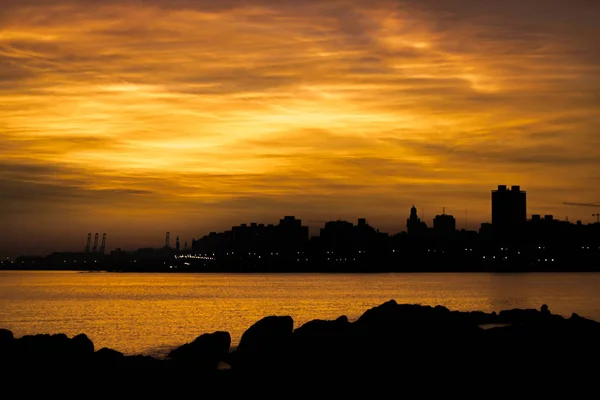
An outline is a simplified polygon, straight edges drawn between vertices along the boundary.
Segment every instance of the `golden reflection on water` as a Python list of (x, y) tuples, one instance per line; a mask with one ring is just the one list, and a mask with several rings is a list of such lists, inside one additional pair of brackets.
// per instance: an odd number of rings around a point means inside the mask
[(266, 315), (292, 315), (296, 328), (313, 319), (333, 319), (345, 314), (353, 321), (369, 308), (391, 299), (404, 303), (445, 306), (453, 310), (480, 310), (489, 312), (513, 308), (538, 308), (547, 303), (552, 312), (568, 316), (573, 312), (600, 321), (600, 274), (255, 274), (136, 274), (57, 272), (4, 272), (0, 273), (0, 328), (11, 329), (17, 337), (28, 334), (47, 333), (65, 333), (70, 336), (86, 332), (97, 348), (108, 347), (130, 354), (148, 354), (161, 357), (172, 348), (192, 340), (200, 334), (221, 330), (230, 331), (234, 347), (247, 327)]

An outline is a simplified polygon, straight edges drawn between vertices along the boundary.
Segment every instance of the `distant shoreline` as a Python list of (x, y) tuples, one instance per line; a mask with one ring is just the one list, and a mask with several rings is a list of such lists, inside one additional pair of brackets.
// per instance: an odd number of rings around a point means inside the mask
[(314, 271), (302, 271), (298, 270), (282, 271), (267, 270), (243, 271), (228, 270), (224, 271), (211, 270), (199, 271), (148, 270), (133, 271), (131, 270), (91, 270), (69, 269), (9, 269), (5, 268), (0, 271), (25, 272), (67, 272), (90, 273), (112, 273), (133, 274), (137, 273), (148, 274), (231, 274), (242, 275), (247, 274), (251, 275), (262, 274), (321, 274), (421, 274), (435, 274), (439, 273), (460, 274), (524, 274), (547, 273), (600, 273), (600, 268), (592, 269), (558, 270), (378, 270), (370, 271), (358, 270), (336, 271), (332, 270)]

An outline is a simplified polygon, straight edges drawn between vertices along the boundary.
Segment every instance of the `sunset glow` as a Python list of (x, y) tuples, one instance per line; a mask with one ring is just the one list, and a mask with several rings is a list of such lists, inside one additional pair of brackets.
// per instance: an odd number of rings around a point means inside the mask
[(295, 215), (316, 229), (322, 220), (367, 218), (370, 224), (391, 234), (404, 229), (409, 208), (415, 203), (428, 223), (443, 208), (457, 217), (458, 228), (478, 229), (480, 223), (490, 220), (490, 191), (500, 184), (519, 185), (528, 192), (528, 212), (591, 222), (594, 209), (562, 205), (566, 202), (600, 202), (600, 51), (598, 47), (600, 5), (590, 1), (360, 0), (221, 0), (86, 1), (82, 0), (0, 0), (0, 216), (3, 224), (0, 255), (39, 250), (82, 250), (88, 232), (108, 232), (110, 249), (159, 245), (166, 230), (187, 240), (243, 222), (274, 222), (286, 215)]

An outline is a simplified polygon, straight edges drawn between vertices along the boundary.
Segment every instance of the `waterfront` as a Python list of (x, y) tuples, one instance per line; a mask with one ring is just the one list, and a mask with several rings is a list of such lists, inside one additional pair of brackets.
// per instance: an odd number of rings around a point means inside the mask
[(427, 305), (443, 305), (452, 310), (479, 310), (488, 312), (514, 308), (538, 308), (546, 303), (553, 313), (569, 316), (573, 312), (600, 322), (600, 274), (580, 273), (492, 274), (485, 273), (347, 274), (127, 274), (97, 272), (1, 271), (0, 276), (0, 327), (12, 330), (17, 337), (27, 334), (48, 333), (65, 333), (70, 336), (85, 332), (98, 348), (109, 347), (128, 354), (164, 355), (170, 349), (192, 340), (200, 334), (220, 330), (230, 331), (234, 346), (248, 327), (265, 315), (292, 315), (296, 327), (312, 319), (332, 319), (344, 314), (354, 320), (367, 309), (394, 298), (397, 302)]

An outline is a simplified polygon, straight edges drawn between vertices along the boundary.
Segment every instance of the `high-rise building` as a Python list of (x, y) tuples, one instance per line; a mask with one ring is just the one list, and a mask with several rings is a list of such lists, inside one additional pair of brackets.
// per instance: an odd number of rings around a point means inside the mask
[(456, 219), (451, 215), (445, 214), (445, 212), (440, 215), (436, 215), (433, 221), (433, 227), (434, 231), (438, 234), (445, 235), (449, 235), (453, 234), (456, 230)]
[(527, 215), (526, 202), (526, 192), (521, 190), (519, 186), (513, 186), (509, 189), (504, 185), (499, 185), (497, 190), (493, 190), (491, 198), (492, 204), (492, 227), (498, 232), (515, 229), (521, 227), (525, 224)]

